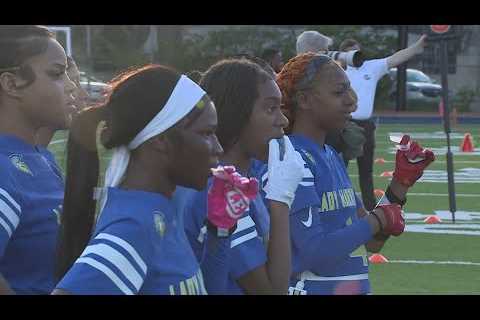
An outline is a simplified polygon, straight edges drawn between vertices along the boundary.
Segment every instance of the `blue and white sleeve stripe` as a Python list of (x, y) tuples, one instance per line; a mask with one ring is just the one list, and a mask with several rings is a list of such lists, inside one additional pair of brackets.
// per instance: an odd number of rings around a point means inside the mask
[(235, 231), (232, 235), (231, 242), (231, 249), (249, 240), (256, 238), (258, 235), (254, 222), (250, 215), (246, 215), (237, 221), (237, 227)]
[(265, 187), (268, 181), (268, 171), (264, 173), (261, 178), (262, 182), (261, 181), (262, 190)]
[(125, 294), (129, 295), (138, 293), (143, 283), (147, 273), (147, 266), (142, 258), (138, 253), (135, 248), (126, 241), (117, 236), (106, 233), (100, 233), (94, 238), (92, 242), (84, 251), (79, 259), (77, 259), (76, 264), (87, 264), (101, 272), (121, 291)]
[(310, 169), (307, 164), (304, 164), (303, 175), (302, 181), (299, 184), (299, 185), (308, 187), (314, 185), (314, 177)]
[(5, 232), (8, 234), (8, 238), (10, 238), (12, 234), (15, 230), (19, 224), (20, 220), (21, 211), (21, 207), (10, 195), (6, 190), (0, 188), (0, 226), (1, 226), (0, 230)]

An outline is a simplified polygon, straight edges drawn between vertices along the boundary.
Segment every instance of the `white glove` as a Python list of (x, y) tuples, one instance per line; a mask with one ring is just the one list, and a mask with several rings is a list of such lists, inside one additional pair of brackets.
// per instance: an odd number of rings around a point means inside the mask
[(278, 201), (287, 204), (289, 209), (294, 200), (296, 190), (303, 177), (304, 167), (305, 163), (301, 156), (294, 148), (287, 136), (284, 136), (279, 139), (272, 139), (269, 143), (268, 174), (268, 182), (264, 189), (267, 199)]

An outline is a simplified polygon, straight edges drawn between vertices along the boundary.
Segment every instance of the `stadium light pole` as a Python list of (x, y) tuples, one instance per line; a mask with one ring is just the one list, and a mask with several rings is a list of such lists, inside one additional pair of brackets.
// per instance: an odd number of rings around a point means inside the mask
[(450, 124), (450, 112), (448, 92), (448, 44), (446, 39), (440, 40), (441, 58), (441, 73), (443, 94), (444, 114), (444, 129), (446, 134), (447, 144), (447, 152), (446, 156), (447, 164), (448, 186), (449, 192), (449, 201), (450, 209), (452, 216), (452, 222), (455, 223), (456, 201), (455, 194), (454, 173), (453, 160), (453, 156), (451, 150), (450, 135), (451, 131)]
[[(406, 79), (407, 61), (397, 67), (397, 87), (396, 111), (403, 111), (407, 109), (406, 88)], [(399, 25), (399, 50), (404, 49), (408, 46), (408, 26), (404, 25)]]
[(86, 50), (87, 58), (90, 59), (91, 59), (91, 30), (90, 25), (87, 25), (85, 26), (86, 30)]
[(454, 177), (453, 156), (451, 150), (450, 135), (451, 131), (450, 124), (450, 113), (448, 87), (448, 40), (457, 38), (456, 37), (450, 25), (431, 25), (430, 28), (434, 35), (430, 37), (433, 41), (438, 40), (440, 44), (440, 65), (442, 85), (442, 96), (444, 108), (443, 116), (444, 118), (444, 129), (447, 141), (447, 154), (446, 152), (448, 182), (449, 202), (450, 211), (452, 215), (452, 222), (455, 223), (456, 202), (455, 191)]

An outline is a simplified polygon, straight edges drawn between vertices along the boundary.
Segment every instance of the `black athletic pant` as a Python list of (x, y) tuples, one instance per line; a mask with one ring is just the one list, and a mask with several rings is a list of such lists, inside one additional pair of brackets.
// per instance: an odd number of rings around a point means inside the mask
[(357, 162), (359, 175), (359, 182), (361, 190), (362, 199), (365, 209), (369, 210), (373, 210), (376, 204), (376, 198), (374, 194), (373, 175), (373, 161), (375, 146), (375, 133), (376, 125), (372, 118), (367, 120), (351, 120), (366, 130), (365, 133), (366, 141), (363, 148), (363, 156), (357, 158)]

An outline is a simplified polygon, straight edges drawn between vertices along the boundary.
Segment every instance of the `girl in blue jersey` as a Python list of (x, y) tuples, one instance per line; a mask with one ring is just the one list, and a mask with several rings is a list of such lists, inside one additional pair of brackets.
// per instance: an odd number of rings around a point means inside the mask
[(39, 26), (0, 26), (0, 210), (0, 294), (48, 294), (54, 287), (54, 262), (58, 225), (57, 220), (60, 206), (62, 202), (64, 186), (61, 175), (51, 155), (36, 147), (35, 134), (40, 127), (64, 128), (68, 126), (73, 105), (73, 95), (74, 85), (67, 76), (66, 71), (67, 62), (64, 50), (47, 28)]
[[(397, 152), (395, 173), (383, 199), (374, 211), (367, 212), (355, 194), (342, 159), (330, 146), (324, 144), (326, 134), (331, 130), (343, 128), (356, 106), (356, 98), (353, 94), (347, 77), (342, 68), (327, 56), (313, 53), (306, 53), (293, 58), (286, 64), (276, 79), (283, 94), (282, 109), (290, 121), (289, 136), (296, 150), (300, 152), (306, 163), (304, 177), (297, 190), (290, 217), (293, 263), (290, 294), (366, 294), (370, 292), (367, 252), (379, 252), (390, 235), (398, 236), (404, 231), (404, 224), (400, 208), (405, 202), (407, 190), (422, 175), (424, 168), (434, 159), (433, 152), (424, 150), (406, 136), (402, 139), (402, 149)], [(409, 162), (413, 158), (418, 158), (419, 162)]]
[(77, 112), (85, 108), (87, 103), (88, 95), (87, 91), (81, 86), (80, 81), (80, 73), (77, 66), (75, 62), (71, 57), (67, 56), (67, 67), (66, 71), (69, 79), (75, 84), (75, 88), (73, 92), (74, 101), (73, 104), (75, 110), (69, 109), (70, 116), (68, 120), (67, 126), (55, 128), (43, 127), (37, 130), (36, 138), (36, 142), (40, 149), (42, 149), (48, 157), (54, 157), (47, 149), (47, 147), (50, 143), (53, 136), (57, 130), (65, 130), (69, 125), (71, 121), (71, 117)]
[[(64, 126), (55, 128), (49, 127), (42, 127), (37, 130), (35, 140), (37, 145), (36, 148), (47, 158), (59, 177), (63, 178), (62, 170), (60, 168), (52, 152), (50, 152), (47, 148), (57, 130), (67, 130), (70, 125), (72, 117), (80, 110), (85, 108), (88, 96), (87, 91), (80, 86), (80, 76), (78, 68), (73, 58), (67, 56), (67, 68), (66, 70), (68, 78), (76, 85), (72, 94), (74, 98), (73, 107), (69, 105), (67, 110), (68, 116), (67, 121)], [(62, 206), (60, 205), (58, 209), (56, 209), (59, 215), (61, 212)]]
[[(60, 280), (54, 294), (206, 294), (202, 273), (183, 230), (183, 213), (177, 209), (172, 197), (177, 185), (198, 189), (205, 188), (211, 169), (217, 165), (218, 157), (223, 152), (215, 134), (217, 119), (215, 107), (202, 89), (188, 78), (167, 67), (152, 65), (125, 72), (113, 81), (113, 89), (104, 105), (83, 110), (73, 119), (68, 142), (66, 185), (59, 244), (57, 276)], [(215, 232), (207, 244), (215, 253), (211, 259), (206, 258), (202, 265), (205, 272), (218, 267), (209, 273), (213, 277), (222, 275), (222, 252), (228, 253), (227, 241), (216, 241)], [(96, 142), (96, 132), (100, 121), (104, 121), (100, 136), (101, 144), (114, 152), (105, 176), (105, 188), (94, 189), (98, 182), (99, 166)], [(96, 198), (99, 202), (100, 215), (94, 227)], [(216, 226), (209, 213), (209, 221), (213, 223), (212, 232)]]
[[(258, 174), (263, 166), (260, 161), (268, 161), (270, 184), (266, 186), (266, 203), (259, 194), (251, 203), (248, 210), (238, 222), (237, 228), (231, 237), (228, 280), (226, 289), (206, 281), (206, 286), (210, 293), (221, 294), (287, 294), (291, 260), (289, 240), (289, 210), (295, 190), (303, 174), (303, 161), (298, 153), (294, 151), (288, 138), (284, 138), (283, 128), (289, 124), (280, 111), (281, 94), (274, 77), (256, 64), (245, 59), (228, 59), (216, 63), (204, 73), (200, 83), (215, 103), (218, 114), (218, 125), (217, 134), (225, 153), (220, 159), (222, 163), (235, 166), (243, 175), (259, 178)], [(188, 199), (185, 214), (185, 229), (191, 244), (199, 260), (205, 244), (204, 227), (207, 204), (207, 190), (192, 193), (184, 192), (176, 195)], [(279, 143), (274, 138), (280, 138), (285, 145), (285, 154), (280, 157)]]

